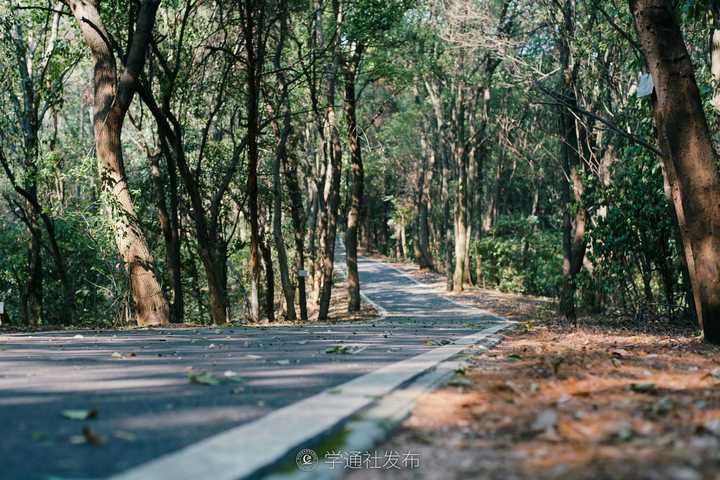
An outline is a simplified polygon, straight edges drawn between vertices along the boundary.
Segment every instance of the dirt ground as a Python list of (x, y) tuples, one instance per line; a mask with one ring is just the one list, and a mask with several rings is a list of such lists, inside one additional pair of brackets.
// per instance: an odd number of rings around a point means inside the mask
[[(359, 470), (349, 477), (354, 480), (386, 478), (459, 479), (720, 479), (720, 349), (703, 344), (688, 324), (679, 326), (659, 320), (645, 322), (640, 329), (624, 318), (582, 317), (577, 328), (558, 321), (551, 300), (475, 289), (454, 297), (521, 322), (494, 351), (472, 357), (470, 368), (458, 373), (448, 386), (422, 398), (413, 414), (377, 452), (410, 451), (420, 454), (421, 469)], [(443, 288), (443, 278), (404, 264), (395, 264), (421, 280)]]
[[(347, 312), (348, 299), (346, 282), (337, 276), (332, 290), (330, 305), (328, 316), (330, 322), (344, 322), (370, 320), (379, 316), (379, 312), (371, 305), (361, 298), (361, 311), (354, 313)], [(308, 296), (308, 315), (311, 321), (317, 321), (318, 310), (317, 306), (312, 303)], [(297, 311), (299, 316), (299, 308)]]

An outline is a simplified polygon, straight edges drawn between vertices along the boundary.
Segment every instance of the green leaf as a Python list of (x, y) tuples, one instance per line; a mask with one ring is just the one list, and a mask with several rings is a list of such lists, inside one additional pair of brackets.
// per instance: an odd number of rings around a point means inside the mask
[(70, 409), (61, 411), (61, 415), (66, 418), (72, 420), (85, 421), (83, 420), (93, 419), (97, 418), (98, 413), (96, 409), (84, 410), (86, 409)]
[(213, 386), (221, 384), (221, 380), (211, 373), (202, 371), (203, 372), (197, 372), (190, 371), (188, 374), (189, 383)]
[(657, 393), (657, 386), (653, 383), (632, 383), (630, 386), (630, 390), (639, 393)]

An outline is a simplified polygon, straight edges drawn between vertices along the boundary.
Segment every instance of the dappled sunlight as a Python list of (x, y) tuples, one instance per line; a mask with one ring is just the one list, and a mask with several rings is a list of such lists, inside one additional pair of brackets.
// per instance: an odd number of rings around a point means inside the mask
[(270, 409), (257, 406), (239, 409), (234, 406), (219, 407), (170, 408), (164, 412), (155, 412), (145, 415), (136, 415), (129, 418), (116, 420), (111, 426), (115, 428), (127, 429), (140, 432), (156, 430), (202, 426), (206, 428), (215, 425), (223, 428), (228, 422), (237, 423), (253, 419), (267, 413)]

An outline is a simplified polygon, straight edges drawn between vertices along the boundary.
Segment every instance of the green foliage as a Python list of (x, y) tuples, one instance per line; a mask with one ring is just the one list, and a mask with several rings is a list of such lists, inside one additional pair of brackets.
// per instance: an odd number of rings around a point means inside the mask
[(533, 294), (547, 296), (555, 296), (561, 277), (561, 269), (562, 261), (559, 236), (556, 232), (540, 230), (538, 217), (511, 216), (511, 215), (499, 217), (493, 229), (481, 237), (479, 241), (471, 246), (471, 251), (480, 255), (483, 275), (480, 283), (490, 287), (496, 287), (503, 291)]

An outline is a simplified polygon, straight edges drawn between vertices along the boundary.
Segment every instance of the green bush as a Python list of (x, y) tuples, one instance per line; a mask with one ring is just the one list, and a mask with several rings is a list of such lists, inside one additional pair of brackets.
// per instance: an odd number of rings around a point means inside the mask
[(500, 216), (492, 230), (473, 245), (474, 251), (480, 255), (482, 275), (480, 282), (486, 286), (498, 288), (502, 291), (551, 296), (556, 294), (561, 275), (562, 256), (560, 250), (561, 241), (557, 233), (540, 229), (537, 217)]

